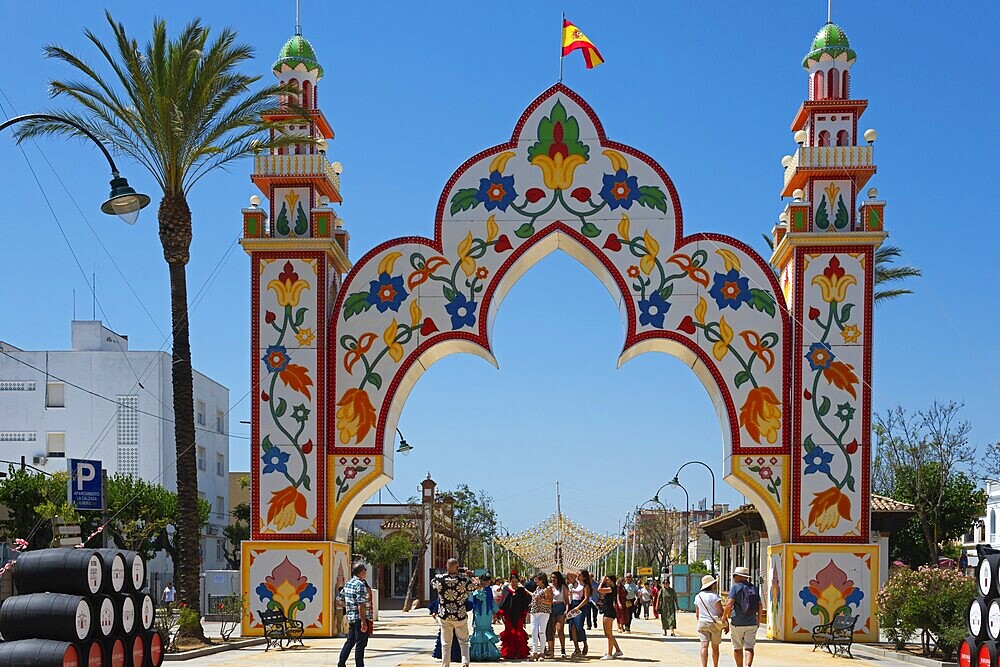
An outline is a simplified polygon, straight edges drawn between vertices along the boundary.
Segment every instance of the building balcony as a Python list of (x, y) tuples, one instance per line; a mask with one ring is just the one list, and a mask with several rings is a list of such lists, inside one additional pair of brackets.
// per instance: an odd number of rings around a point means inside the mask
[(333, 202), (342, 202), (339, 192), (341, 179), (324, 153), (314, 153), (312, 154), (286, 155), (258, 155), (254, 157), (254, 171), (250, 179), (267, 194), (271, 185), (280, 185), (299, 184), (305, 179), (318, 179), (316, 185), (320, 194), (325, 195)]
[(873, 160), (873, 145), (862, 146), (801, 146), (785, 167), (783, 196), (790, 196), (793, 191), (804, 186), (810, 174), (818, 170), (828, 170), (841, 173), (856, 173), (862, 177), (857, 186), (859, 189), (875, 171)]

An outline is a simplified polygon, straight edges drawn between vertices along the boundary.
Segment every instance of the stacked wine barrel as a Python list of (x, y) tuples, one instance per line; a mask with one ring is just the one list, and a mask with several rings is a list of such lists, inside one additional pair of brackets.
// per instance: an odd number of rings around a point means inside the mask
[(138, 553), (109, 549), (80, 549), (52, 548), (25, 552), (18, 557), (12, 571), (16, 595), (6, 599), (0, 606), (0, 667), (159, 667), (162, 662), (162, 641), (154, 626), (154, 602), (151, 595), (145, 591), (146, 564)]
[(971, 602), (967, 616), (968, 637), (964, 639), (959, 648), (959, 667), (1000, 667), (1000, 553), (992, 549), (981, 549), (976, 570), (977, 597)]

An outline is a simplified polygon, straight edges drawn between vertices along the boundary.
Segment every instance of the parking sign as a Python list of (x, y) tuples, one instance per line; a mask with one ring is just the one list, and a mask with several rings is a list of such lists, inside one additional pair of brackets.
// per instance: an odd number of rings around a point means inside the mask
[(103, 510), (102, 477), (102, 464), (100, 460), (68, 459), (69, 470), (68, 495), (70, 503), (78, 510)]

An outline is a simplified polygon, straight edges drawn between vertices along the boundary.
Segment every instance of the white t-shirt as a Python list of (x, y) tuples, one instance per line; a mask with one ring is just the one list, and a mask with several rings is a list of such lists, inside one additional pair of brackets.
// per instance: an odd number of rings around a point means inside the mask
[(718, 607), (721, 603), (721, 598), (717, 593), (710, 591), (702, 591), (696, 595), (695, 601), (697, 620), (700, 622), (706, 622), (721, 621), (721, 615), (718, 611)]
[(166, 587), (163, 592), (162, 599), (163, 603), (169, 603), (174, 601), (175, 597), (175, 589), (171, 587)]

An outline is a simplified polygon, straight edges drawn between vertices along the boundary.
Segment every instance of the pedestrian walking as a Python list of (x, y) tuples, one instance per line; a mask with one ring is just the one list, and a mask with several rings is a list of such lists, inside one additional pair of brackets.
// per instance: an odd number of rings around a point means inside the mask
[(723, 633), (729, 631), (729, 625), (723, 618), (723, 606), (717, 591), (717, 579), (709, 575), (704, 575), (702, 579), (701, 589), (695, 598), (697, 629), (700, 639), (700, 655), (702, 667), (707, 667), (709, 648), (711, 648), (713, 667), (718, 667), (719, 657), (719, 647)]
[(171, 581), (168, 581), (161, 595), (161, 600), (167, 610), (168, 616), (172, 611), (172, 606), (176, 597), (176, 590)]
[[(571, 657), (574, 658), (586, 656), (588, 652), (587, 636), (584, 627), (585, 616), (589, 617), (592, 604), (590, 600), (593, 586), (590, 574), (587, 569), (582, 569), (578, 575), (570, 574), (571, 607), (567, 615), (567, 619), (570, 625), (570, 635), (574, 645), (574, 651)], [(579, 648), (582, 642), (582, 650)]]
[(532, 598), (530, 607), (531, 623), (532, 654), (530, 660), (537, 661), (543, 659), (546, 645), (546, 639), (545, 634), (548, 621), (552, 611), (553, 591), (549, 584), (547, 575), (538, 572), (533, 579), (536, 586), (532, 594)]
[(366, 581), (367, 571), (366, 564), (359, 563), (352, 566), (352, 577), (344, 586), (341, 592), (341, 596), (344, 602), (345, 614), (349, 624), (348, 634), (339, 656), (338, 667), (345, 667), (352, 650), (355, 654), (355, 667), (364, 667), (365, 649), (373, 630), (371, 599), (370, 589)]
[(547, 657), (554, 657), (555, 639), (559, 640), (562, 658), (567, 657), (565, 649), (565, 634), (566, 614), (570, 600), (570, 591), (566, 579), (560, 571), (553, 572), (550, 586), (553, 593), (552, 610), (546, 627)]
[(672, 587), (670, 581), (666, 579), (663, 583), (657, 595), (657, 609), (663, 631), (665, 637), (668, 633), (672, 636), (676, 636), (676, 614), (678, 606), (678, 602), (676, 592)]
[(761, 599), (757, 587), (750, 583), (750, 570), (745, 567), (736, 567), (733, 574), (733, 584), (729, 590), (728, 601), (724, 607), (723, 621), (729, 621), (731, 626), (731, 637), (736, 667), (752, 667), (756, 637), (762, 618), (762, 610)]
[(622, 618), (622, 622), (623, 630), (630, 633), (632, 620), (635, 616), (637, 610), (639, 586), (636, 583), (632, 573), (626, 573), (624, 583), (621, 587), (624, 593), (625, 607), (624, 614)]
[(651, 604), (652, 609), (654, 618), (658, 618), (658, 607), (660, 586), (654, 579), (650, 587), (652, 597)]
[(647, 581), (639, 592), (639, 599), (642, 605), (643, 616), (645, 620), (649, 620), (649, 612), (653, 597), (653, 595), (648, 582)]
[(449, 667), (451, 663), (451, 645), (457, 636), (460, 647), (463, 667), (470, 663), (469, 643), (470, 635), (467, 607), (468, 596), (476, 590), (478, 582), (463, 572), (459, 572), (457, 559), (452, 558), (447, 561), (447, 572), (436, 575), (431, 581), (431, 585), (438, 594), (440, 602), (438, 618), (441, 627), (442, 645), (442, 667)]
[(473, 632), (470, 638), (470, 660), (477, 662), (484, 662), (497, 661), (501, 659), (501, 655), (496, 645), (500, 639), (493, 631), (492, 623), (495, 610), (495, 606), (491, 584), (493, 578), (488, 574), (484, 574), (479, 579), (480, 585), (470, 598), (473, 606)]
[(608, 652), (599, 659), (604, 660), (610, 660), (617, 657), (621, 657), (623, 654), (614, 635), (614, 625), (618, 617), (620, 606), (618, 594), (621, 588), (617, 584), (615, 575), (605, 575), (597, 591), (601, 594), (601, 610), (603, 617), (603, 629), (608, 642)]

